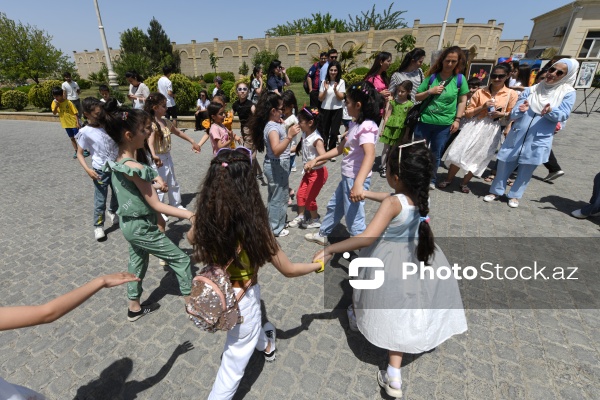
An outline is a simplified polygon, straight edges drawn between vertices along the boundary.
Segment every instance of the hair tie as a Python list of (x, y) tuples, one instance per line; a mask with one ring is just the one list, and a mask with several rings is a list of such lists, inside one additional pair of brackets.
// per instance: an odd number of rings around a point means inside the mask
[(222, 167), (227, 168), (228, 167), (228, 163), (227, 162), (223, 162), (221, 163)]
[(122, 120), (125, 121), (127, 120), (128, 116), (128, 112), (123, 112), (122, 115)]
[(425, 217), (421, 217), (419, 218), (420, 222), (424, 222), (428, 224), (429, 224), (430, 220), (430, 217), (428, 215)]

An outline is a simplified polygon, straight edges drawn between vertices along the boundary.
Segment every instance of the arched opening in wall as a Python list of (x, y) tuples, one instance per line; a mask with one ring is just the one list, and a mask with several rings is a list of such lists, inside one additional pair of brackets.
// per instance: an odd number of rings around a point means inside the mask
[[(252, 62), (252, 60), (256, 54), (259, 50), (257, 47), (253, 46), (252, 46), (248, 48), (248, 57), (250, 61), (248, 62), (249, 66)], [(253, 68), (253, 66), (250, 67)]]
[(96, 61), (94, 57), (92, 56), (90, 56), (89, 61), (90, 64), (94, 64)]
[(358, 44), (356, 42), (352, 40), (348, 40), (341, 46), (342, 51), (348, 51), (354, 47)]
[(228, 71), (237, 74), (237, 65), (238, 63), (236, 59), (234, 62), (233, 51), (229, 46), (223, 49), (221, 58), (219, 61), (218, 71)]
[(279, 44), (276, 48), (276, 52), (278, 53), (279, 57), (278, 59), (281, 61), (283, 66), (287, 68), (294, 65), (293, 64), (294, 60), (293, 61), (293, 56), (290, 56), (288, 47), (284, 44)]
[(438, 35), (433, 35), (426, 40), (425, 44), (425, 48), (428, 53), (436, 49), (439, 41), (440, 36)]
[(201, 76), (202, 75), (206, 73), (212, 72), (210, 65), (210, 62), (209, 57), (210, 53), (207, 48), (203, 48), (200, 52), (200, 57), (198, 61), (198, 68), (199, 68), (198, 72)]
[(384, 41), (379, 50), (381, 51), (385, 51), (390, 53), (394, 56), (397, 52), (395, 48), (397, 41), (393, 39), (389, 39)]
[(466, 43), (466, 47), (469, 48), (474, 45), (479, 47), (480, 45), (481, 47), (481, 37), (477, 35), (473, 35), (468, 39)]
[(317, 43), (313, 42), (308, 45), (306, 52), (307, 50), (307, 56), (310, 60), (317, 59), (322, 51), (321, 46)]
[(83, 57), (79, 57), (78, 62), (78, 64), (83, 64), (84, 62)]
[(512, 52), (512, 50), (510, 46), (502, 46), (499, 50), (498, 48), (497, 58), (506, 57), (510, 57)]
[(180, 56), (180, 60), (181, 62), (180, 67), (181, 73), (190, 76), (194, 75), (193, 60), (190, 56), (188, 52), (185, 50), (180, 50), (179, 52)]

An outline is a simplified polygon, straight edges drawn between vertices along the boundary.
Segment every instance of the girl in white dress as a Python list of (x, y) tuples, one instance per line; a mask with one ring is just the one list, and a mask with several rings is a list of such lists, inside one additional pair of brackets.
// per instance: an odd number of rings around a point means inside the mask
[[(413, 263), (417, 265), (421, 262), (437, 271), (441, 266), (451, 266), (440, 248), (435, 245), (428, 217), (429, 207), (429, 185), (432, 176), (433, 164), (431, 153), (424, 140), (393, 148), (389, 156), (387, 180), (395, 193), (377, 193), (365, 191), (364, 197), (382, 203), (376, 214), (363, 233), (341, 242), (329, 246), (314, 256), (316, 260), (328, 261), (333, 254), (360, 249), (359, 257), (373, 257), (383, 261), (384, 281), (378, 289), (353, 289), (353, 309), (349, 308), (350, 326), (355, 318), (358, 329), (370, 343), (389, 351), (388, 369), (378, 371), (378, 382), (391, 397), (402, 397), (400, 368), (404, 352), (421, 353), (433, 349), (452, 336), (467, 331), (467, 326), (458, 284), (452, 275), (446, 280), (436, 279), (437, 273), (429, 280), (429, 274), (425, 272), (425, 279), (420, 279), (419, 273), (403, 276), (403, 263)], [(359, 280), (375, 280), (382, 269), (360, 268), (358, 275)]]

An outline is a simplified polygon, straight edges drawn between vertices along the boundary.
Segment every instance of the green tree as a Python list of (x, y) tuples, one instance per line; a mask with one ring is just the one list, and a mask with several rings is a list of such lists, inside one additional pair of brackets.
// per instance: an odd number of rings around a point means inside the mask
[(4, 13), (0, 13), (0, 75), (3, 79), (11, 81), (23, 81), (29, 78), (39, 83), (40, 79), (54, 75), (59, 71), (74, 69), (75, 65), (69, 58), (51, 44), (52, 36), (34, 26), (11, 20)]
[(271, 62), (279, 58), (278, 52), (273, 53), (270, 51), (265, 49), (256, 53), (252, 58), (252, 65), (258, 65), (262, 66), (264, 74), (267, 75), (267, 70)]
[(137, 27), (134, 27), (123, 32), (120, 36), (120, 44), (122, 52), (127, 53), (144, 53), (148, 44), (149, 40), (148, 36), (144, 32), (144, 31)]
[(245, 76), (248, 74), (249, 70), (249, 68), (245, 60), (239, 68), (238, 72), (240, 75)]
[(331, 13), (322, 14), (318, 12), (315, 14), (311, 14), (311, 18), (302, 18), (282, 25), (278, 25), (265, 32), (271, 36), (284, 36), (295, 35), (297, 31), (301, 34), (327, 33), (334, 29), (337, 32), (348, 32), (347, 22), (332, 17)]
[(355, 68), (358, 62), (358, 56), (365, 53), (363, 49), (365, 45), (363, 42), (359, 44), (354, 44), (346, 50), (342, 50), (339, 54), (338, 61), (340, 62), (342, 69), (342, 73), (348, 72)]
[(408, 27), (401, 15), (407, 11), (396, 11), (392, 12), (393, 2), (392, 2), (386, 11), (384, 10), (383, 14), (376, 12), (376, 8), (375, 4), (370, 11), (365, 12), (361, 12), (361, 15), (357, 15), (353, 17), (349, 15), (348, 30), (353, 32), (369, 30), (372, 25), (375, 30), (379, 30), (398, 29)]
[(209, 62), (211, 67), (214, 71), (216, 74), (217, 70), (219, 57), (213, 52), (211, 52), (209, 56)]
[(163, 66), (170, 66), (175, 73), (179, 72), (181, 62), (179, 53), (173, 50), (173, 47), (169, 38), (159, 22), (153, 17), (147, 30), (147, 34), (148, 40), (145, 53), (153, 63), (153, 70), (157, 73), (161, 72)]
[(407, 35), (402, 36), (399, 42), (396, 44), (395, 49), (401, 54), (400, 58), (404, 58), (404, 55), (415, 48), (416, 39), (413, 35), (409, 34), (405, 34)]

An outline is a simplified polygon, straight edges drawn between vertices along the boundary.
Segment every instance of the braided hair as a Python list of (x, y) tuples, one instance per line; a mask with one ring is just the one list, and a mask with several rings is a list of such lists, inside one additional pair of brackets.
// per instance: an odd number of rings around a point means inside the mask
[[(431, 152), (427, 147), (425, 143), (419, 143), (414, 145), (403, 147), (395, 146), (391, 151), (388, 160), (388, 173), (398, 177), (416, 206), (418, 207), (419, 213), (422, 218), (418, 229), (419, 239), (417, 249), (417, 256), (418, 260), (423, 262), (427, 265), (434, 252), (434, 236), (427, 219), (429, 212), (429, 185), (431, 181), (433, 173), (433, 157)], [(400, 164), (398, 163), (399, 151), (402, 151)]]

